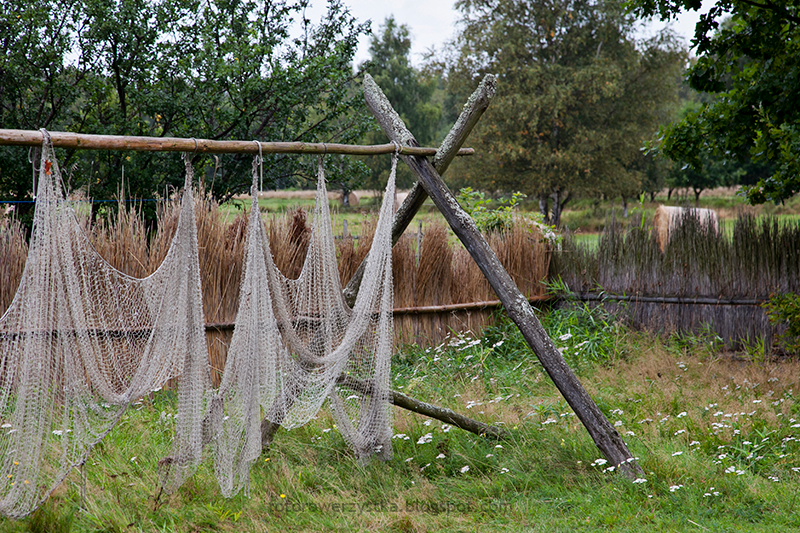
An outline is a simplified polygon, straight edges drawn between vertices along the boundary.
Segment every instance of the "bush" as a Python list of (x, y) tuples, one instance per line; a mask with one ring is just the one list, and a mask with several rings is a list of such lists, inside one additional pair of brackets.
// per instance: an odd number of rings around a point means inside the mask
[(771, 324), (775, 325), (786, 324), (787, 328), (785, 332), (779, 336), (779, 340), (784, 343), (785, 349), (792, 354), (796, 354), (800, 353), (800, 296), (790, 293), (771, 296), (769, 300), (762, 305), (765, 309), (768, 317)]

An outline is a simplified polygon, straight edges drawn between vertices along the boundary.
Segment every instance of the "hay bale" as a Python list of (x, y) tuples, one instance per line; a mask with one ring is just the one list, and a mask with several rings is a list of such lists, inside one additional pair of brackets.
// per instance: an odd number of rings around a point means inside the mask
[(356, 193), (351, 191), (347, 196), (347, 205), (351, 206), (352, 207), (359, 205), (359, 201), (360, 201), (359, 197)]
[(400, 207), (406, 199), (408, 195), (408, 192), (396, 192), (395, 194), (394, 205), (394, 211), (396, 212)]
[(686, 217), (691, 217), (696, 219), (701, 226), (710, 226), (715, 232), (719, 232), (719, 220), (716, 212), (710, 209), (700, 208), (686, 208), (662, 205), (657, 208), (654, 220), (654, 225), (659, 246), (662, 252), (663, 252), (674, 231)]

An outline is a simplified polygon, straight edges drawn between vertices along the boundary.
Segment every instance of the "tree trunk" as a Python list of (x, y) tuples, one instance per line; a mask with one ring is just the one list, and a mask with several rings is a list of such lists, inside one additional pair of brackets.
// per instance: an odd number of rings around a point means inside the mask
[(545, 193), (541, 193), (538, 197), (539, 206), (539, 210), (543, 217), (544, 224), (550, 224), (550, 215), (548, 203), (548, 197)]
[[(417, 176), (420, 182), (477, 264), (503, 304), (509, 316), (515, 323), (566, 400), (587, 429), (596, 444), (612, 465), (617, 466), (619, 471), (630, 477), (636, 476), (641, 470), (617, 431), (606, 418), (579, 382), (537, 319), (530, 304), (515, 284), (477, 228), (474, 221), (460, 206), (439, 175), (426, 158), (403, 155), (403, 159)], [(367, 104), (383, 130), (391, 139), (403, 144), (417, 145), (416, 141), (370, 75), (366, 73), (364, 81), (364, 93)]]
[(557, 188), (551, 193), (552, 205), (551, 218), (549, 223), (559, 228), (561, 227), (561, 217), (564, 206), (566, 205), (570, 198), (569, 191), (563, 191)]
[(628, 218), (628, 203), (626, 195), (622, 195), (623, 217), (624, 218)]

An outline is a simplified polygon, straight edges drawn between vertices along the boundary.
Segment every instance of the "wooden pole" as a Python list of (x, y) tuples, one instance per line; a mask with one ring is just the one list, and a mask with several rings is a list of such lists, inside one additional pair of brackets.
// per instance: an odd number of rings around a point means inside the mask
[[(504, 306), (509, 316), (515, 323), (559, 390), (586, 428), (597, 446), (612, 465), (629, 477), (637, 475), (641, 470), (623, 440), (579, 382), (537, 319), (530, 304), (515, 284), (477, 228), (474, 221), (460, 206), (435, 169), (425, 157), (403, 156), (404, 160), (417, 176), (420, 182), (478, 265)], [(405, 145), (417, 145), (416, 141), (374, 80), (367, 73), (364, 80), (364, 93), (367, 104), (383, 130), (389, 138)]]
[[(374, 155), (395, 153), (396, 147), (393, 143), (380, 145), (351, 145), (332, 143), (276, 142), (244, 141), (223, 141), (187, 138), (95, 135), (64, 132), (49, 132), (54, 147), (72, 149), (139, 151), (191, 152), (204, 153), (244, 153), (257, 155), (261, 145), (261, 153), (335, 154), (364, 155)], [(41, 146), (43, 139), (43, 132), (36, 130), (0, 129), (0, 145), (31, 146)], [(401, 149), (401, 154), (414, 155), (434, 155), (438, 152), (436, 148), (408, 147)], [(459, 149), (457, 155), (462, 156), (475, 154), (472, 148)]]
[[(415, 399), (397, 391), (391, 390), (391, 404), (433, 418), (478, 435), (498, 439), (508, 439), (510, 436), (508, 432), (502, 428), (485, 424), (455, 412), (447, 408), (440, 407)], [(370, 384), (343, 374), (337, 379), (337, 383), (354, 391), (372, 395)]]
[[(496, 79), (493, 75), (487, 74), (465, 104), (459, 117), (451, 129), (434, 156), (434, 166), (440, 175), (446, 171), (456, 154), (460, 154), (461, 147), (488, 106), (496, 91)], [(392, 241), (395, 245), (423, 204), (429, 196), (418, 180), (394, 216), (392, 232)], [(343, 291), (345, 299), (350, 307), (354, 304), (363, 276), (366, 263), (366, 258), (359, 266)], [(394, 139), (404, 147), (402, 140)]]

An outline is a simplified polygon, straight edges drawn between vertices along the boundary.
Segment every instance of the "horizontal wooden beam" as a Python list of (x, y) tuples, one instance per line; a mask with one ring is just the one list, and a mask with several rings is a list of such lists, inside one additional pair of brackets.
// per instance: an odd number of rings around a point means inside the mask
[[(378, 145), (353, 145), (334, 143), (276, 142), (244, 141), (235, 140), (225, 141), (185, 138), (100, 135), (53, 131), (49, 133), (54, 147), (69, 149), (137, 151), (189, 152), (204, 153), (245, 153), (255, 155), (259, 153), (259, 145), (263, 154), (285, 153), (302, 154), (329, 154), (372, 155), (389, 154), (395, 152), (397, 146), (393, 143)], [(43, 132), (36, 130), (0, 129), (0, 145), (17, 146), (40, 146), (43, 141)], [(400, 155), (434, 156), (438, 149), (429, 147), (401, 147)], [(459, 156), (474, 155), (474, 149), (464, 147), (457, 152)]]

